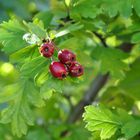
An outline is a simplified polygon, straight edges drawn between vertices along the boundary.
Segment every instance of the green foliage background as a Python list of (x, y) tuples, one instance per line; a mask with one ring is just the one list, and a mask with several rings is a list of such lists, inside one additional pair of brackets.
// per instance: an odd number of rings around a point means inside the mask
[[(1, 0), (0, 3), (0, 140), (79, 140), (101, 140), (105, 139), (114, 140), (139, 140), (140, 124), (140, 0), (48, 0), (11, 0)], [(70, 49), (77, 54), (77, 59), (85, 67), (85, 74), (79, 78), (73, 78), (69, 77), (64, 80), (59, 80), (52, 77), (47, 68), (52, 61), (41, 56), (38, 50), (42, 39), (49, 37), (55, 42), (56, 46), (61, 49), (65, 48)], [(26, 33), (34, 34), (38, 39), (38, 43), (29, 44), (23, 37)], [(57, 54), (56, 52), (53, 59), (57, 59)]]

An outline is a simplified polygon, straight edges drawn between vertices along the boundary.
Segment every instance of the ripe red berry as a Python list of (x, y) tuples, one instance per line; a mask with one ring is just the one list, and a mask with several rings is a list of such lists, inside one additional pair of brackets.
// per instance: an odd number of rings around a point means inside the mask
[(40, 52), (43, 56), (48, 58), (52, 56), (54, 53), (54, 48), (55, 50), (54, 45), (52, 42), (45, 42), (47, 43), (42, 44), (40, 48)]
[(78, 77), (84, 74), (84, 69), (82, 65), (75, 61), (76, 62), (73, 62), (71, 66), (69, 68), (69, 72), (72, 77)]
[(71, 62), (74, 62), (76, 59), (76, 55), (72, 52), (69, 50), (60, 50), (58, 53), (58, 57), (61, 62), (68, 65), (71, 65)]
[(62, 62), (57, 62), (55, 61), (51, 63), (49, 68), (52, 75), (57, 78), (59, 79), (63, 79), (67, 76), (68, 72), (67, 74), (67, 69), (64, 64), (60, 63)]

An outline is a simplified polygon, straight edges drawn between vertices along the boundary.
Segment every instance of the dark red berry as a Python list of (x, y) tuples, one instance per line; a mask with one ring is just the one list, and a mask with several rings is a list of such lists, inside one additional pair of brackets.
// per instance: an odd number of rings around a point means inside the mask
[(42, 44), (40, 48), (40, 53), (45, 57), (50, 58), (54, 53), (54, 48), (55, 50), (54, 45), (52, 42), (45, 42), (47, 43)]
[(69, 72), (72, 77), (78, 77), (84, 74), (84, 69), (82, 65), (75, 61), (76, 62), (73, 62), (69, 68)]
[(50, 65), (49, 69), (50, 69), (51, 74), (55, 77), (59, 79), (63, 79), (67, 76), (68, 72), (67, 74), (67, 69), (64, 64), (60, 63), (62, 62), (57, 62), (53, 61)]
[(76, 55), (72, 52), (69, 50), (60, 50), (58, 53), (58, 57), (61, 62), (68, 65), (71, 65), (71, 62), (74, 62), (76, 59)]

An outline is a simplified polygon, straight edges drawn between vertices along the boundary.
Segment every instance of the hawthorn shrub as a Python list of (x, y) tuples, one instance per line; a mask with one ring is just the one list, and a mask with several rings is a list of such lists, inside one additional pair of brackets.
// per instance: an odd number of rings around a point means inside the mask
[[(12, 16), (9, 21), (3, 21), (0, 25), (0, 34), (1, 52), (8, 58), (4, 61), (0, 60), (0, 139), (4, 140), (91, 140), (109, 139), (110, 140), (140, 140), (140, 60), (140, 0), (50, 0), (50, 8), (46, 11), (41, 11), (34, 15), (32, 21), (24, 20), (18, 16)], [(69, 50), (70, 58), (66, 52), (65, 56), (60, 56), (59, 51), (64, 49)], [(67, 63), (65, 67), (63, 62), (69, 60), (72, 55), (74, 63), (70, 61), (71, 68)], [(51, 45), (44, 48), (40, 48), (44, 42), (51, 41)], [(57, 62), (57, 66), (53, 67), (52, 61), (59, 61), (58, 57), (61, 62)], [(47, 55), (45, 51), (51, 48), (52, 50)], [(68, 68), (72, 76), (66, 74)], [(49, 69), (50, 63), (51, 65), (51, 73)], [(29, 11), (21, 9), (26, 13)], [(66, 77), (61, 77), (64, 73)], [(75, 56), (78, 62), (75, 62)]]

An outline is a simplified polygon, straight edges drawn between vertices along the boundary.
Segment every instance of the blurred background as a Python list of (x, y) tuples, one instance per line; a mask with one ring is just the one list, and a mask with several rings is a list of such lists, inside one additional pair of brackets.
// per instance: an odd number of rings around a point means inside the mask
[(0, 18), (0, 22), (2, 22), (4, 20), (8, 20), (12, 15), (16, 15), (24, 19), (29, 21), (30, 20), (31, 20), (34, 15), (38, 12), (41, 11), (45, 11), (49, 9), (50, 5), (51, 2), (47, 0), (38, 0), (40, 1), (34, 0), (14, 0), (10, 1), (6, 0), (1, 0), (0, 3), (0, 11), (1, 15)]
[[(0, 23), (15, 18), (21, 21), (24, 20), (28, 22), (31, 22), (34, 16), (39, 17), (46, 23), (44, 28), (48, 28), (51, 30), (60, 30), (65, 31), (70, 30), (74, 32), (55, 39), (56, 45), (61, 49), (66, 48), (76, 52), (78, 61), (83, 64), (85, 71), (84, 76), (80, 79), (69, 79), (64, 82), (64, 87), (61, 86), (61, 82), (50, 80), (47, 88), (53, 87), (57, 88), (58, 93), (54, 94), (49, 100), (45, 101), (46, 105), (41, 108), (31, 107), (34, 113), (31, 117), (35, 118), (35, 126), (29, 126), (27, 135), (20, 138), (14, 136), (11, 132), (11, 124), (0, 124), (0, 140), (79, 140), (93, 140), (92, 134), (85, 129), (85, 125), (81, 117), (84, 110), (84, 106), (91, 104), (96, 104), (100, 102), (111, 108), (119, 107), (134, 115), (140, 115), (140, 106), (139, 83), (140, 73), (139, 75), (140, 65), (140, 48), (139, 41), (140, 35), (133, 38), (133, 42), (131, 42), (132, 33), (139, 32), (139, 19), (136, 13), (138, 11), (131, 10), (131, 4), (129, 13), (121, 10), (117, 13), (112, 6), (115, 3), (108, 5), (100, 5), (107, 10), (103, 13), (98, 9), (98, 0), (92, 1), (97, 4), (97, 8), (86, 1), (84, 1), (87, 7), (81, 3), (81, 5), (73, 9), (70, 16), (68, 5), (67, 4), (71, 0), (47, 0), (0, 0)], [(3, 47), (0, 43), (0, 94), (4, 86), (12, 84), (19, 78), (20, 73), (17, 71), (18, 67), (9, 62), (9, 55), (3, 51)], [(26, 63), (23, 54), (21, 59), (20, 58), (21, 53), (17, 53), (17, 57), (13, 55), (11, 58), (14, 63), (14, 59), (24, 60), (23, 63)], [(36, 82), (41, 85), (44, 78), (45, 69), (37, 80)], [(7, 103), (0, 104), (0, 111), (7, 107)], [(99, 140), (99, 133), (97, 131), (94, 135), (94, 140)], [(11, 91), (15, 89), (9, 87), (7, 95), (11, 95)], [(127, 19), (118, 14), (119, 12), (125, 15)], [(35, 56), (40, 55), (37, 50)], [(117, 140), (117, 138), (115, 137), (110, 140)], [(60, 93), (61, 89), (63, 89), (63, 93)], [(58, 54), (54, 54), (56, 59), (57, 55)], [(76, 2), (79, 0), (74, 0), (72, 1)], [(132, 11), (133, 16), (130, 16)], [(110, 6), (112, 9), (110, 13)], [(96, 20), (94, 19), (97, 14)], [(41, 12), (41, 15), (37, 14)], [(132, 71), (129, 71), (131, 67)]]

